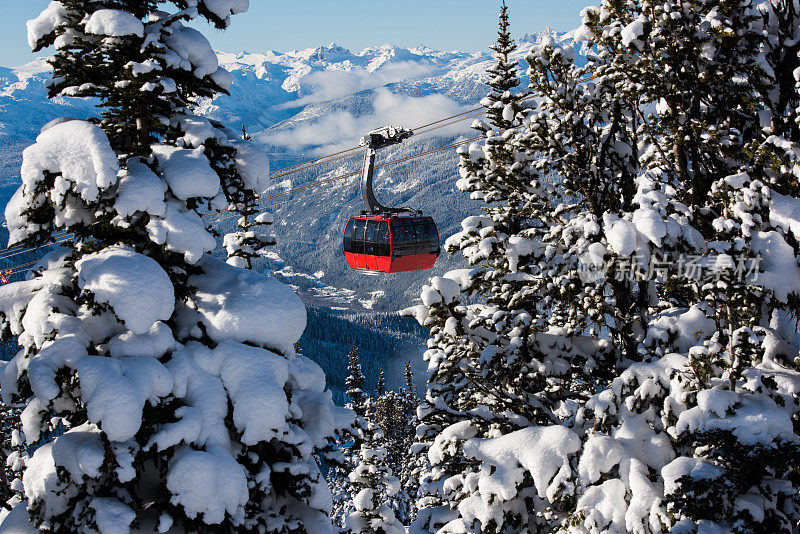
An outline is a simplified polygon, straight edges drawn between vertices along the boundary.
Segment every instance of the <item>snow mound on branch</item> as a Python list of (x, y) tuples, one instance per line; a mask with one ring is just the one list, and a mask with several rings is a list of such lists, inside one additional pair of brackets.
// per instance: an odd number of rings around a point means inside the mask
[(770, 223), (781, 228), (788, 233), (790, 232), (794, 235), (796, 239), (800, 238), (800, 199), (789, 196), (782, 195), (776, 192), (772, 191), (770, 195), (771, 199), (769, 217)]
[(305, 356), (298, 355), (289, 361), (289, 382), (293, 395), (292, 400), (302, 411), (300, 418), (301, 426), (312, 445), (321, 448), (325, 446), (329, 436), (333, 435), (337, 429), (346, 428), (352, 425), (354, 421), (354, 413), (349, 409), (338, 407), (332, 402), (332, 393), (326, 389), (325, 373), (319, 365)]
[(205, 156), (203, 146), (193, 150), (165, 145), (153, 145), (152, 149), (162, 171), (165, 180), (176, 197), (181, 200), (197, 197), (215, 197), (220, 187), (219, 176), (214, 172)]
[(96, 521), (100, 534), (129, 534), (130, 530), (130, 525), (136, 517), (136, 513), (129, 507), (117, 499), (104, 497), (94, 497), (89, 505), (96, 511)]
[(137, 357), (117, 359), (101, 356), (87, 356), (78, 360), (77, 369), (88, 417), (91, 422), (98, 423), (111, 441), (125, 441), (133, 437), (141, 426), (143, 407), (148, 400), (155, 402), (159, 397), (163, 397), (172, 392), (174, 382), (171, 373), (157, 359)]
[[(118, 161), (103, 130), (85, 121), (69, 120), (54, 125), (40, 133), (35, 144), (24, 150), (21, 171), (22, 185), (13, 196), (6, 206), (5, 213), (10, 235), (9, 243), (16, 243), (38, 230), (47, 228), (53, 224), (67, 226), (81, 222), (89, 223), (92, 216), (90, 209), (77, 200), (75, 196), (86, 202), (96, 201), (100, 190), (117, 182)], [(48, 202), (56, 207), (54, 221), (33, 223), (29, 221), (25, 211)], [(45, 188), (40, 187), (48, 172), (54, 182)]]
[(197, 78), (203, 78), (216, 72), (219, 67), (218, 59), (210, 44), (203, 34), (197, 30), (183, 26), (174, 27), (173, 34), (163, 40), (177, 56), (168, 58), (168, 62), (185, 70), (193, 72)]
[(626, 490), (624, 483), (618, 479), (611, 479), (598, 486), (591, 486), (579, 500), (577, 505), (578, 509), (585, 511), (586, 516), (585, 523), (596, 528), (593, 532), (605, 532), (609, 524), (624, 524), (627, 505), (625, 500)]
[(184, 144), (186, 148), (196, 148), (202, 146), (207, 140), (212, 139), (223, 142), (227, 140), (220, 130), (214, 127), (212, 123), (207, 119), (191, 115), (185, 115), (175, 122), (179, 123), (179, 128), (184, 133), (180, 139)]
[(104, 462), (105, 453), (99, 430), (96, 425), (86, 423), (68, 431), (55, 440), (52, 450), (52, 454), (55, 465), (63, 467), (74, 481), (79, 482), (86, 476), (93, 478), (100, 476), (100, 469)]
[(139, 37), (143, 37), (144, 33), (144, 26), (141, 21), (134, 16), (130, 12), (112, 9), (101, 9), (94, 12), (90, 17), (85, 26), (85, 31), (90, 34), (118, 37), (133, 35)]
[(188, 309), (180, 321), (185, 328), (192, 328), (197, 322), (201, 322), (210, 338), (218, 343), (228, 340), (261, 345), (285, 354), (292, 352), (294, 343), (298, 341), (306, 325), (306, 314), (304, 304), (291, 289), (273, 278), (231, 266), (206, 254), (197, 265), (203, 270), (203, 274), (191, 276), (188, 283), (197, 288), (194, 310)]
[(539, 497), (544, 499), (552, 479), (564, 465), (569, 465), (569, 456), (577, 452), (581, 447), (581, 441), (577, 434), (562, 426), (531, 427), (516, 431), (500, 437), (483, 439), (473, 438), (466, 441), (462, 447), (465, 455), (482, 463), (479, 485), (482, 493), (496, 494), (508, 499), (517, 493), (516, 482), (522, 481), (519, 466), (528, 471), (532, 477)]
[(82, 199), (90, 201), (96, 200), (100, 188), (104, 188), (116, 183), (118, 167), (117, 158), (103, 130), (97, 126), (85, 121), (73, 120), (50, 127), (38, 136), (35, 144), (24, 150), (21, 171), (22, 183), (31, 189), (42, 178), (45, 171), (52, 173), (60, 173), (61, 177), (56, 179), (55, 188), (62, 195), (65, 187), (73, 185)]
[(233, 421), (237, 429), (242, 432), (241, 442), (247, 445), (254, 445), (261, 441), (267, 441), (280, 436), (286, 425), (285, 414), (289, 411), (284, 387), (289, 375), (288, 363), (286, 359), (266, 350), (233, 342), (227, 341), (217, 346), (215, 352), (222, 361), (221, 378), (233, 404)]
[(240, 140), (234, 143), (236, 150), (236, 167), (243, 179), (245, 187), (254, 191), (260, 194), (269, 186), (270, 178), (270, 166), (268, 157), (258, 146), (251, 142)]
[(49, 5), (37, 17), (26, 22), (28, 43), (31, 49), (35, 48), (38, 41), (47, 35), (51, 34), (57, 27), (67, 22), (67, 9), (60, 1), (51, 1)]
[(121, 171), (115, 208), (121, 216), (128, 217), (139, 211), (152, 215), (163, 216), (166, 210), (164, 195), (167, 189), (166, 184), (142, 162), (136, 159), (130, 159), (127, 164), (127, 168)]
[(66, 365), (74, 368), (76, 362), (82, 357), (88, 355), (85, 345), (79, 341), (75, 335), (69, 334), (50, 342), (46, 342), (39, 353), (33, 356), (28, 364), (28, 375), (31, 387), (35, 395), (43, 400), (49, 401), (55, 398), (61, 391), (56, 381), (56, 373)]
[(167, 325), (160, 321), (153, 324), (153, 325), (147, 333), (138, 335), (131, 332), (126, 332), (116, 336), (110, 340), (108, 344), (111, 355), (118, 358), (125, 357), (159, 357), (167, 352), (176, 348), (177, 344), (172, 335), (171, 331)]
[(625, 46), (629, 46), (633, 43), (639, 48), (641, 49), (641, 45), (638, 41), (644, 32), (644, 17), (639, 17), (623, 28), (620, 35), (622, 39), (622, 44)]
[(153, 217), (147, 225), (148, 233), (152, 241), (158, 244), (164, 244), (168, 250), (183, 254), (188, 263), (193, 264), (200, 260), (203, 254), (216, 248), (216, 242), (214, 238), (206, 229), (200, 216), (195, 211), (185, 211), (181, 204), (177, 202), (171, 201), (167, 203), (164, 217)]
[(67, 509), (66, 498), (60, 498), (52, 494), (52, 490), (58, 485), (58, 479), (52, 449), (56, 443), (52, 442), (39, 447), (27, 463), (26, 469), (23, 475), (24, 494), (32, 501), (45, 503), (48, 513), (60, 513)]
[(39, 289), (43, 288), (44, 284), (42, 278), (35, 278), (30, 280), (13, 283), (0, 286), (0, 311), (10, 323), (11, 332), (14, 336), (22, 333), (23, 329), (21, 321), (29, 303), (34, 297)]
[(794, 432), (790, 414), (768, 397), (734, 396), (730, 391), (716, 390), (703, 390), (698, 393), (698, 406), (681, 413), (676, 424), (676, 431), (679, 435), (685, 432), (705, 432), (720, 430), (731, 432), (739, 441), (746, 445), (767, 445), (775, 441), (799, 442)]
[(666, 343), (674, 334), (673, 344), (679, 351), (686, 352), (702, 340), (704, 336), (712, 335), (716, 327), (713, 319), (707, 317), (702, 308), (696, 304), (687, 309), (683, 308), (668, 309), (652, 321), (647, 334), (647, 339), (658, 339)]
[[(86, 423), (68, 431), (54, 441), (39, 447), (29, 461), (22, 480), (26, 495), (32, 502), (45, 507), (48, 513), (58, 514), (67, 510), (71, 497), (74, 497), (74, 488), (65, 490), (65, 483), (59, 479), (57, 468), (64, 469), (67, 475), (74, 481), (79, 482), (87, 478), (98, 478), (105, 458), (105, 452), (98, 428), (90, 423)], [(7, 530), (4, 522), (0, 532), (14, 532)]]
[(690, 476), (694, 479), (715, 479), (725, 475), (725, 473), (723, 469), (707, 460), (699, 458), (691, 458), (683, 456), (677, 458), (662, 468), (661, 472), (664, 482), (664, 491), (666, 495), (671, 494), (678, 490), (678, 482), (681, 477), (686, 476)]
[(199, 451), (184, 447), (177, 453), (171, 463), (167, 477), (167, 488), (172, 494), (170, 503), (182, 506), (189, 519), (202, 515), (205, 522), (209, 524), (218, 524), (222, 522), (226, 512), (235, 518), (243, 514), (243, 509), (248, 500), (249, 494), (244, 469), (225, 448), (213, 446), (206, 451)]
[(621, 219), (608, 226), (607, 224), (605, 232), (606, 238), (614, 253), (621, 256), (627, 256), (633, 253), (637, 242), (637, 237), (636, 228), (633, 223)]
[(662, 218), (656, 210), (648, 208), (639, 208), (633, 215), (633, 223), (638, 231), (652, 242), (656, 247), (661, 247), (661, 241), (667, 234), (667, 228)]
[(221, 19), (226, 19), (231, 15), (239, 14), (248, 11), (249, 7), (249, 0), (203, 0), (202, 2), (208, 10)]
[(772, 290), (776, 298), (785, 303), (790, 294), (800, 295), (800, 272), (794, 250), (777, 231), (770, 231), (766, 232), (758, 231), (753, 234), (751, 245), (752, 250), (761, 255), (760, 265), (762, 272), (758, 273), (755, 283)]
[(4, 517), (0, 521), (0, 534), (40, 534), (40, 531), (34, 527), (30, 522), (30, 517), (27, 508), (27, 501), (22, 501), (14, 506), (12, 510)]
[(146, 334), (156, 321), (169, 319), (174, 309), (174, 293), (172, 284), (168, 276), (155, 260), (125, 248), (114, 246), (94, 254), (87, 255), (76, 263), (80, 288), (93, 294), (95, 301), (108, 304), (120, 320), (135, 334)]

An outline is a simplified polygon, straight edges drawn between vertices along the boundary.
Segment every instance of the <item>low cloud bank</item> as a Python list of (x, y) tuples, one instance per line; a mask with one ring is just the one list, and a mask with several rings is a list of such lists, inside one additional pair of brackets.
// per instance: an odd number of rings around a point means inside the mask
[[(318, 120), (297, 124), (294, 128), (280, 131), (266, 131), (256, 136), (259, 142), (271, 145), (285, 147), (294, 151), (307, 150), (312, 155), (324, 154), (354, 146), (358, 139), (366, 133), (382, 126), (391, 125), (412, 128), (462, 112), (468, 109), (443, 95), (430, 95), (422, 97), (415, 97), (399, 94), (395, 94), (384, 88), (376, 89), (373, 105), (373, 112), (367, 115), (357, 116), (347, 112), (337, 112), (324, 115)], [(437, 134), (445, 136), (456, 135), (469, 131), (470, 120), (437, 130)]]

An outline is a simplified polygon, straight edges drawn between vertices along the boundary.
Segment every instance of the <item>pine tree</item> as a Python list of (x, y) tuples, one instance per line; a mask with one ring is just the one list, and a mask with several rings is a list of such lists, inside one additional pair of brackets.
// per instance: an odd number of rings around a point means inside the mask
[(327, 489), (312, 454), (323, 450), (348, 417), (332, 404), (321, 368), (292, 350), (305, 325), (304, 307), (291, 290), (274, 280), (230, 266), (207, 255), (217, 245), (197, 210), (216, 210), (254, 196), (263, 182), (266, 157), (219, 124), (191, 114), (196, 100), (226, 91), (232, 80), (201, 33), (183, 24), (203, 17), (222, 30), (232, 15), (246, 10), (246, 3), (234, 0), (171, 3), (133, 0), (52, 2), (28, 27), (30, 44), (38, 51), (53, 45), (51, 97), (94, 97), (101, 103), (102, 116), (90, 122), (61, 119), (45, 125), (35, 144), (23, 152), (22, 185), (5, 210), (12, 243), (31, 246), (52, 240), (55, 232), (72, 232), (72, 241), (43, 260), (32, 279), (0, 287), (3, 337), (18, 336), (22, 351), (3, 367), (1, 388), (5, 402), (22, 401), (20, 445), (37, 448), (30, 458), (15, 457), (15, 467), (23, 471), (18, 504), (5, 520), (15, 524), (30, 520), (36, 528), (62, 532), (149, 530), (244, 532), (306, 532), (328, 523)]
[(407, 524), (413, 516), (414, 506), (411, 501), (412, 497), (406, 490), (408, 483), (408, 475), (406, 467), (409, 461), (408, 451), (413, 443), (414, 432), (416, 427), (415, 418), (409, 414), (408, 398), (404, 391), (387, 391), (371, 403), (372, 409), (369, 415), (369, 420), (381, 429), (381, 437), (375, 443), (387, 452), (383, 462), (399, 480), (399, 490), (387, 499), (387, 503), (393, 511), (396, 518), (403, 524)]
[[(786, 474), (797, 468), (798, 438), (774, 427), (761, 433), (747, 422), (747, 412), (769, 413), (787, 429), (797, 413), (797, 398), (771, 376), (798, 376), (790, 346), (795, 334), (785, 321), (792, 290), (769, 284), (775, 260), (760, 261), (768, 240), (773, 254), (797, 257), (797, 250), (786, 244), (778, 215), (797, 193), (777, 169), (793, 166), (785, 153), (772, 147), (789, 142), (768, 135), (794, 135), (781, 116), (763, 120), (796, 99), (774, 76), (783, 66), (769, 63), (784, 53), (767, 45), (782, 42), (779, 38), (764, 40), (762, 19), (773, 29), (791, 27), (796, 21), (769, 22), (781, 3), (762, 6), (761, 16), (752, 3), (685, 3), (681, 10), (666, 2), (645, 3), (635, 11), (606, 1), (597, 9), (587, 11), (583, 30), (599, 51), (594, 69), (614, 81), (618, 93), (658, 107), (658, 114), (639, 118), (639, 135), (647, 141), (631, 214), (621, 217), (634, 225), (614, 222), (602, 229), (610, 245), (635, 242), (640, 261), (658, 265), (650, 285), (649, 321), (638, 349), (646, 362), (632, 366), (587, 405), (595, 421), (584, 445), (579, 467), (582, 490), (572, 522), (582, 533), (634, 528), (642, 532), (691, 531), (702, 523), (733, 532), (790, 532), (797, 515), (796, 491)], [(625, 440), (635, 426), (638, 438), (654, 445), (644, 455), (625, 449)]]
[(405, 389), (401, 391), (403, 421), (400, 451), (398, 462), (399, 468), (397, 472), (401, 482), (402, 490), (408, 503), (406, 512), (400, 518), (404, 524), (411, 524), (417, 517), (417, 499), (419, 491), (419, 482), (420, 468), (418, 456), (414, 451), (416, 439), (416, 429), (419, 423), (417, 412), (419, 404), (416, 393), (415, 378), (409, 361), (404, 368), (404, 375), (406, 383)]
[(358, 346), (353, 341), (348, 357), (348, 368), (349, 374), (345, 382), (347, 387), (346, 394), (348, 398), (348, 402), (346, 406), (355, 412), (357, 416), (364, 417), (366, 408), (365, 404), (367, 396), (363, 391), (365, 380), (360, 363)]
[(383, 369), (380, 369), (377, 383), (376, 388), (376, 392), (377, 398), (381, 396), (386, 392), (385, 385), (385, 378)]
[(411, 366), (411, 362), (407, 362), (407, 363), (404, 367), (405, 389), (406, 395), (413, 399), (416, 395), (416, 387), (413, 372)]
[[(584, 26), (577, 33), (593, 52), (584, 67), (575, 63), (575, 50), (546, 39), (528, 58), (535, 107), (493, 146), (488, 142), (462, 151), (460, 187), (485, 204), (486, 216), (467, 219), (446, 247), (461, 251), (475, 269), (432, 279), (414, 313), (431, 331), (426, 358), (432, 371), (418, 429), (419, 449), (427, 454), (417, 529), (444, 532), (664, 532), (694, 532), (705, 525), (728, 532), (790, 532), (797, 520), (797, 490), (794, 479), (800, 442), (794, 429), (798, 411), (796, 322), (797, 274), (798, 245), (793, 232), (797, 159), (786, 109), (798, 98), (776, 58), (785, 58), (795, 43), (785, 36), (797, 22), (780, 19), (795, 12), (779, 0), (758, 8), (751, 2), (608, 2), (585, 11)], [(485, 301), (486, 305), (461, 305), (460, 292)], [(769, 417), (770, 425), (756, 425), (749, 417)]]
[[(617, 150), (631, 142), (624, 128), (602, 133), (612, 109), (605, 93), (572, 95), (563, 89), (578, 87), (581, 73), (574, 66), (575, 50), (545, 42), (553, 70), (540, 78), (532, 71), (532, 89), (544, 96), (544, 109), (510, 115), (508, 123), (494, 119), (484, 130), (486, 140), (461, 151), (459, 188), (480, 202), (484, 215), (464, 219), (461, 231), (446, 242), (448, 251), (461, 253), (474, 268), (468, 273), (457, 271), (433, 280), (422, 291), (422, 305), (413, 310), (419, 322), (432, 329), (426, 356), (431, 370), (426, 399), (420, 408), (419, 451), (426, 451), (430, 465), (423, 470), (417, 527), (420, 531), (456, 528), (471, 532), (507, 532), (534, 531), (563, 514), (576, 487), (568, 465), (577, 448), (578, 436), (571, 430), (579, 400), (586, 399), (612, 376), (619, 355), (612, 344), (598, 337), (607, 328), (605, 308), (611, 308), (606, 283), (581, 278), (580, 261), (599, 237), (591, 225), (598, 219), (592, 209), (610, 184), (633, 179)], [(523, 452), (513, 449), (524, 442), (533, 454), (545, 454), (546, 436), (561, 443), (551, 460), (554, 469), (546, 478), (514, 475), (500, 494), (477, 482), (493, 475), (511, 476), (488, 451), (511, 458)], [(547, 178), (566, 175), (574, 168), (593, 181), (592, 190), (554, 196), (555, 185), (542, 183)], [(585, 106), (599, 114), (593, 121), (558, 120), (561, 108), (569, 106), (575, 111)], [(578, 152), (566, 146), (544, 145), (544, 140), (567, 144), (581, 136), (586, 140), (586, 149)], [(496, 76), (489, 79), (494, 93), (504, 86)], [(544, 165), (544, 157), (562, 156), (555, 165)], [(497, 49), (503, 46), (504, 9), (501, 15), (501, 34)], [(501, 67), (508, 56), (498, 52), (497, 61)], [(466, 301), (486, 304), (461, 305), (463, 291)]]
[(362, 391), (365, 381), (360, 362), (358, 345), (353, 341), (348, 356), (348, 376), (345, 381), (347, 388), (346, 394), (348, 401), (344, 406), (355, 414), (353, 427), (340, 433), (337, 444), (341, 452), (341, 460), (329, 472), (328, 483), (333, 495), (333, 507), (331, 515), (334, 525), (344, 528), (346, 519), (355, 510), (353, 500), (356, 490), (350, 479), (350, 474), (354, 472), (359, 462), (359, 457), (362, 440), (362, 434), (366, 431), (370, 414), (368, 413), (369, 397)]
[[(495, 44), (489, 48), (495, 53), (496, 64), (487, 71), (488, 77), (487, 83), (491, 89), (488, 95), (481, 101), (481, 105), (487, 108), (487, 115), (493, 128), (506, 130), (514, 126), (516, 117), (521, 110), (520, 95), (515, 91), (520, 84), (517, 63), (511, 57), (516, 50), (515, 41), (511, 38), (508, 8), (503, 0), (501, 6), (499, 21), (498, 38)], [(489, 129), (484, 125), (480, 125), (478, 129)]]
[[(383, 437), (381, 429), (374, 423), (368, 422), (361, 433), (361, 443), (358, 463), (349, 477), (354, 489), (353, 497), (354, 511), (348, 515), (344, 532), (348, 534), (401, 534), (406, 531), (396, 518), (387, 501), (400, 490), (400, 483), (386, 463), (387, 451), (379, 445)], [(369, 402), (368, 409), (372, 409)]]
[(265, 228), (273, 223), (274, 219), (271, 213), (265, 212), (259, 214), (249, 221), (250, 218), (258, 213), (256, 206), (252, 205), (248, 207), (233, 207), (243, 215), (237, 221), (237, 230), (224, 236), (223, 243), (228, 255), (228, 263), (241, 268), (253, 269), (253, 258), (266, 256), (267, 248), (277, 243), (276, 237), (265, 232)]
[(3, 469), (0, 473), (0, 505), (8, 510), (12, 509), (16, 502), (14, 487), (19, 485), (23, 482), (15, 476), (20, 469), (19, 463), (25, 461), (27, 454), (21, 447), (19, 416), (22, 410), (20, 406), (0, 403), (0, 451), (0, 460), (2, 460)]

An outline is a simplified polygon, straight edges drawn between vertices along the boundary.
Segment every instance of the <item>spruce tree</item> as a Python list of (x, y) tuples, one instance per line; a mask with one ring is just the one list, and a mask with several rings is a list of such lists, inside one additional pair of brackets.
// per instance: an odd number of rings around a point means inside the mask
[(409, 361), (404, 368), (404, 374), (406, 385), (401, 393), (403, 420), (400, 451), (398, 460), (399, 468), (397, 472), (401, 482), (402, 489), (408, 502), (407, 511), (401, 518), (404, 524), (410, 524), (416, 519), (417, 511), (417, 499), (419, 491), (419, 457), (414, 451), (416, 439), (416, 429), (419, 423), (417, 412), (419, 404), (416, 393), (415, 378)]
[(513, 127), (517, 115), (522, 109), (517, 89), (520, 84), (517, 62), (510, 57), (516, 50), (516, 45), (511, 35), (508, 8), (503, 0), (499, 17), (498, 38), (494, 45), (490, 47), (495, 55), (496, 63), (488, 70), (486, 82), (491, 90), (481, 102), (481, 105), (487, 108), (487, 116), (491, 124), (479, 123), (478, 130), (486, 130), (496, 128), (506, 130)]
[(414, 504), (410, 500), (416, 495), (406, 491), (409, 482), (407, 466), (410, 460), (409, 451), (412, 444), (416, 425), (412, 410), (409, 406), (407, 394), (403, 391), (387, 391), (370, 404), (372, 408), (369, 414), (369, 421), (381, 428), (381, 438), (377, 441), (378, 445), (386, 451), (385, 464), (399, 480), (400, 486), (397, 492), (387, 499), (387, 503), (393, 511), (398, 521), (404, 524), (408, 524), (413, 515)]
[(331, 517), (335, 526), (344, 527), (346, 519), (354, 510), (353, 498), (357, 491), (350, 480), (350, 475), (356, 468), (359, 462), (359, 457), (362, 440), (362, 435), (366, 430), (370, 416), (368, 412), (369, 398), (363, 391), (365, 381), (360, 362), (358, 345), (353, 341), (348, 354), (348, 369), (349, 373), (345, 381), (347, 388), (346, 394), (348, 399), (345, 407), (355, 413), (355, 419), (352, 427), (341, 432), (337, 441), (337, 445), (341, 452), (341, 460), (330, 471), (328, 477), (328, 483), (333, 495), (333, 506)]
[[(751, 2), (609, 2), (585, 11), (584, 26), (576, 33), (592, 52), (585, 67), (575, 63), (575, 49), (547, 39), (529, 55), (531, 93), (538, 97), (535, 107), (493, 147), (488, 141), (463, 150), (460, 187), (485, 204), (486, 216), (468, 218), (446, 247), (460, 251), (475, 268), (432, 279), (414, 313), (432, 331), (426, 355), (431, 371), (418, 434), (427, 457), (417, 529), (444, 532), (664, 532), (694, 532), (706, 526), (728, 532), (790, 532), (797, 520), (797, 434), (796, 318), (797, 241), (793, 233), (797, 159), (786, 109), (798, 97), (791, 83), (777, 83), (782, 67), (775, 58), (785, 57), (796, 43), (785, 37), (797, 22), (780, 19), (793, 11), (780, 1), (757, 7)], [(460, 292), (486, 305), (461, 305)], [(762, 416), (771, 421), (763, 427), (754, 421)]]
[(365, 380), (360, 363), (358, 347), (354, 341), (348, 355), (348, 368), (349, 374), (345, 381), (347, 388), (346, 393), (348, 400), (347, 407), (355, 412), (359, 416), (364, 417), (366, 408), (365, 404), (367, 396), (363, 391)]
[[(798, 23), (797, 15), (781, 1), (756, 5), (750, 2), (688, 2), (680, 10), (668, 2), (642, 3), (641, 10), (622, 9), (611, 1), (585, 13), (584, 32), (599, 52), (598, 62), (624, 95), (636, 91), (643, 103), (658, 104), (658, 114), (641, 118), (640, 134), (647, 139), (635, 199), (631, 237), (647, 246), (638, 253), (648, 261), (659, 263), (651, 284), (650, 320), (639, 348), (645, 362), (632, 366), (586, 406), (594, 419), (579, 465), (583, 493), (573, 517), (574, 524), (593, 533), (631, 527), (643, 532), (690, 532), (702, 527), (734, 532), (791, 532), (798, 519), (797, 483), (790, 474), (798, 469), (800, 442), (794, 429), (798, 411), (797, 390), (788, 385), (798, 379), (796, 325), (793, 315), (799, 288), (785, 281), (795, 277), (798, 250), (787, 209), (800, 199), (793, 179), (784, 174), (797, 166), (792, 153), (795, 120), (786, 107), (799, 96), (782, 74), (788, 43), (781, 34)], [(646, 452), (625, 448), (632, 428), (637, 428), (636, 439), (651, 444)], [(621, 233), (604, 227), (609, 242), (623, 242)], [(752, 419), (770, 419), (766, 426)]]
[(378, 379), (376, 386), (376, 392), (377, 398), (381, 396), (386, 392), (385, 385), (385, 378), (383, 369), (380, 369)]
[(411, 366), (411, 362), (407, 362), (407, 363), (404, 367), (405, 393), (408, 397), (413, 398), (416, 396), (416, 387), (414, 379), (414, 375)]
[[(482, 215), (464, 219), (461, 231), (446, 241), (448, 251), (461, 253), (474, 269), (454, 272), (433, 280), (422, 292), (422, 305), (413, 310), (421, 324), (431, 327), (428, 392), (420, 411), (419, 437), (425, 439), (429, 464), (423, 476), (417, 529), (458, 528), (471, 532), (507, 532), (534, 531), (563, 514), (574, 493), (573, 476), (568, 468), (579, 437), (571, 430), (577, 406), (612, 376), (621, 351), (598, 336), (608, 326), (603, 308), (610, 308), (607, 285), (599, 280), (584, 280), (578, 267), (598, 237), (593, 209), (610, 184), (632, 179), (625, 158), (617, 153), (630, 142), (624, 127), (603, 134), (611, 107), (606, 93), (573, 95), (563, 90), (578, 87), (582, 77), (573, 64), (576, 50), (557, 46), (551, 41), (546, 43), (553, 67), (541, 80), (532, 72), (532, 89), (544, 97), (543, 109), (509, 115), (510, 122), (495, 120), (483, 127), (486, 139), (461, 151), (459, 188), (481, 203)], [(544, 454), (545, 436), (559, 440), (558, 452), (548, 460), (555, 466), (544, 478), (521, 473), (506, 481), (502, 493), (476, 482), (496, 472), (501, 476), (509, 471), (477, 444), (485, 441), (488, 451), (491, 439), (501, 448), (524, 442), (534, 454)], [(555, 194), (556, 184), (544, 182), (555, 176), (562, 183), (573, 168), (593, 181), (591, 194)], [(562, 107), (580, 110), (585, 106), (599, 115), (587, 121), (558, 120)], [(578, 152), (563, 144), (583, 137), (586, 149)], [(498, 47), (502, 48), (507, 28), (503, 9)], [(496, 75), (489, 82), (495, 94), (504, 85)], [(543, 164), (545, 157), (560, 156), (553, 166)], [(506, 63), (507, 54), (497, 53), (498, 66)], [(466, 301), (486, 304), (460, 305), (462, 291)], [(540, 144), (545, 137), (562, 145)], [(504, 455), (511, 458), (522, 452), (509, 451)], [(522, 466), (529, 462), (521, 456), (517, 461)]]
[(12, 244), (31, 246), (50, 241), (56, 232), (71, 232), (73, 240), (42, 260), (30, 280), (6, 285), (0, 291), (3, 337), (17, 336), (22, 349), (1, 371), (4, 401), (23, 401), (20, 442), (37, 449), (29, 459), (17, 458), (22, 484), (14, 483), (21, 502), (6, 519), (10, 525), (30, 521), (36, 528), (61, 532), (155, 530), (242, 532), (307, 532), (328, 525), (328, 492), (312, 454), (323, 450), (348, 417), (333, 405), (320, 367), (292, 350), (305, 325), (305, 309), (291, 290), (274, 280), (224, 264), (208, 254), (217, 244), (198, 213), (253, 198), (266, 178), (266, 158), (222, 126), (191, 113), (197, 100), (226, 91), (232, 80), (201, 33), (183, 24), (202, 17), (222, 30), (248, 3), (237, 0), (183, 2), (167, 2), (122, 0), (55, 0), (28, 26), (29, 42), (35, 51), (53, 45), (51, 97), (96, 97), (103, 113), (91, 122), (63, 119), (45, 125), (36, 142), (23, 153), (22, 184), (5, 210)]
[[(356, 468), (348, 475), (354, 491), (353, 498), (354, 511), (347, 516), (343, 532), (347, 534), (403, 534), (405, 530), (394, 514), (388, 502), (400, 489), (400, 484), (387, 464), (387, 450), (380, 445), (384, 434), (374, 422), (367, 422), (361, 433), (361, 443)], [(368, 410), (372, 409), (369, 401)]]

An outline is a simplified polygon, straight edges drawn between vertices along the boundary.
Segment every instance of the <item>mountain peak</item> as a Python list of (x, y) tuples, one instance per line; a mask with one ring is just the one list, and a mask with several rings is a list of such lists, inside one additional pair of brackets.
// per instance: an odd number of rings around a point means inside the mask
[(557, 31), (547, 25), (543, 30), (535, 33), (524, 33), (519, 39), (519, 43), (525, 43), (538, 44), (542, 42), (544, 38), (549, 37), (559, 42), (559, 37), (563, 37), (567, 33)]

